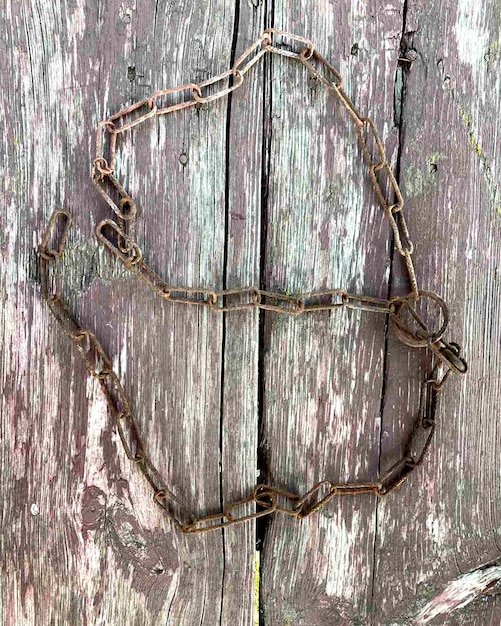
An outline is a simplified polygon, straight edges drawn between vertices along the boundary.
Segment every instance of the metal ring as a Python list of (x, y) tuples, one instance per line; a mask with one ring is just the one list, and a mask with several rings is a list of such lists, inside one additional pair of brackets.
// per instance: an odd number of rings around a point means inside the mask
[[(440, 340), (444, 333), (448, 325), (449, 317), (448, 309), (445, 302), (439, 295), (434, 292), (426, 291), (418, 291), (417, 294), (411, 294), (407, 296), (396, 296), (391, 299), (390, 311), (390, 315), (395, 325), (395, 335), (405, 344), (412, 347), (425, 347)], [(410, 300), (418, 300), (424, 297), (428, 297), (437, 303), (443, 314), (444, 320), (439, 330), (432, 333), (410, 304)], [(416, 321), (423, 329), (421, 332), (413, 330), (401, 320), (401, 314), (405, 308), (408, 308)]]

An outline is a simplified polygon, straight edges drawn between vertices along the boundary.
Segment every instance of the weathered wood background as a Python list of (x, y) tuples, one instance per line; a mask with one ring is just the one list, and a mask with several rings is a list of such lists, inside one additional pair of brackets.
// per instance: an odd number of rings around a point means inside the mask
[[(501, 86), (501, 5), (483, 0), (296, 1), (266, 0), (172, 2), (165, 0), (4, 0), (1, 7), (1, 295), (1, 362), (2, 615), (5, 626), (64, 624), (163, 625), (496, 625), (501, 623), (501, 599), (496, 595), (501, 545), (500, 320), (501, 219), (499, 126)], [(389, 332), (381, 315), (345, 311), (296, 317), (255, 310), (223, 315), (161, 301), (108, 256), (93, 236), (96, 222), (109, 214), (90, 182), (97, 121), (155, 90), (223, 72), (266, 25), (305, 35), (338, 67), (357, 106), (376, 121), (404, 195), (420, 285), (443, 294), (452, 312), (447, 339), (461, 342), (471, 366), (467, 377), (450, 381), (440, 399), (438, 433), (426, 462), (400, 489), (383, 501), (364, 495), (335, 501), (302, 523), (277, 513), (257, 528), (253, 523), (203, 535), (179, 536), (152, 502), (149, 487), (126, 459), (100, 391), (41, 299), (35, 249), (54, 206), (70, 209), (75, 218), (64, 262), (65, 292), (82, 326), (95, 330), (120, 373), (156, 464), (195, 511), (205, 513), (246, 495), (258, 479), (302, 492), (320, 478), (370, 480), (396, 460), (416, 412), (420, 382), (430, 361), (423, 352), (402, 346)], [(339, 286), (382, 297), (407, 290), (406, 275), (383, 213), (377, 205), (353, 130), (337, 102), (309, 80), (302, 65), (275, 56), (253, 69), (233, 97), (152, 121), (131, 133), (119, 154), (120, 175), (140, 206), (138, 239), (151, 265), (171, 282), (220, 288), (253, 284), (294, 292)]]

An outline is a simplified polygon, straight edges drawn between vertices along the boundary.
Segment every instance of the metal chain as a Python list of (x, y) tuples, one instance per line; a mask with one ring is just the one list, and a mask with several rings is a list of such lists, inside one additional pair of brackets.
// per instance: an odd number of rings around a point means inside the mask
[[(308, 517), (335, 496), (368, 493), (381, 497), (395, 490), (424, 459), (434, 435), (437, 397), (450, 373), (463, 374), (468, 370), (458, 343), (447, 343), (443, 338), (449, 319), (448, 309), (443, 299), (434, 292), (419, 290), (412, 258), (414, 248), (403, 213), (403, 198), (385, 154), (385, 150), (374, 123), (370, 118), (361, 116), (343, 88), (340, 74), (314, 47), (307, 38), (269, 28), (243, 52), (228, 71), (199, 83), (190, 83), (159, 91), (103, 120), (98, 126), (92, 177), (100, 194), (116, 215), (116, 221), (105, 219), (96, 226), (96, 236), (123, 265), (161, 297), (172, 302), (204, 306), (218, 312), (257, 308), (293, 315), (342, 308), (379, 312), (390, 316), (396, 336), (409, 347), (429, 347), (436, 359), (436, 364), (421, 386), (419, 409), (412, 432), (405, 445), (403, 456), (376, 481), (361, 483), (336, 483), (326, 480), (318, 481), (303, 496), (272, 485), (259, 484), (254, 487), (251, 495), (229, 505), (223, 511), (203, 516), (186, 515), (186, 506), (168, 487), (151, 461), (118, 375), (113, 370), (111, 361), (93, 333), (80, 327), (62, 297), (59, 263), (63, 253), (71, 218), (67, 211), (58, 208), (52, 215), (39, 247), (42, 294), (63, 330), (73, 341), (90, 374), (98, 380), (116, 424), (126, 456), (137, 465), (154, 490), (153, 500), (162, 508), (178, 529), (185, 533), (198, 533), (220, 528), (277, 512), (300, 518)], [(292, 295), (263, 290), (253, 286), (221, 290), (168, 285), (144, 260), (143, 253), (135, 240), (137, 210), (135, 202), (115, 176), (117, 137), (121, 134), (157, 115), (163, 115), (224, 97), (242, 85), (246, 74), (267, 52), (292, 58), (301, 62), (314, 77), (339, 99), (352, 119), (375, 192), (393, 230), (395, 247), (404, 258), (411, 288), (408, 295), (384, 299), (333, 289)], [(430, 330), (417, 309), (417, 303), (424, 299), (434, 302), (441, 313), (442, 325), (437, 331)], [(211, 94), (207, 88), (227, 81), (228, 83)], [(287, 41), (302, 44), (299, 51), (292, 50)], [(189, 98), (176, 102), (170, 100), (187, 93)], [(382, 189), (389, 185), (391, 201)], [(58, 241), (56, 247), (49, 247), (52, 240)]]

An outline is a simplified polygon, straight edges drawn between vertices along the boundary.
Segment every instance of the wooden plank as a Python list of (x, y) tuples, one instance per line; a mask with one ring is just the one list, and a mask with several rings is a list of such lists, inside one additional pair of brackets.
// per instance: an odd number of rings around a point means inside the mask
[[(403, 77), (401, 152), (401, 178), (409, 226), (414, 236), (420, 285), (443, 294), (452, 314), (446, 338), (462, 344), (470, 366), (466, 378), (449, 380), (439, 400), (437, 437), (422, 468), (410, 477), (405, 488), (382, 502), (378, 510), (379, 530), (376, 551), (375, 621), (397, 623), (418, 614), (450, 580), (499, 556), (499, 468), (498, 441), (500, 339), (499, 320), (500, 214), (499, 178), (495, 165), (501, 156), (496, 127), (499, 116), (499, 35), (501, 24), (499, 10), (486, 2), (431, 5), (423, 12), (419, 2), (409, 1), (404, 19), (404, 45), (415, 52), (415, 58)], [(398, 449), (408, 396), (415, 405), (417, 376), (406, 386), (403, 377), (426, 363), (418, 350), (403, 351), (391, 340), (388, 352), (388, 383), (383, 428), (383, 452)], [(431, 624), (497, 624), (501, 619), (501, 607), (498, 599), (473, 603), (448, 618), (441, 614)], [(395, 281), (400, 280), (401, 272), (395, 271)]]
[[(247, 72), (243, 85), (230, 98), (227, 152), (228, 159), (226, 220), (227, 232), (224, 288), (237, 288), (249, 285), (259, 285), (261, 252), (261, 205), (263, 178), (262, 163), (263, 119), (263, 66), (262, 62)], [(250, 495), (257, 481), (258, 451), (259, 333), (260, 313), (258, 309), (224, 314), (224, 371), (222, 427), (222, 493), (225, 506)], [(221, 624), (253, 624), (256, 617), (254, 583), (257, 575), (256, 550), (256, 522), (249, 522), (242, 525), (231, 526), (223, 530), (224, 568)], [(265, 4), (237, 3), (232, 63), (260, 35), (264, 27)]]
[[(156, 464), (195, 513), (220, 509), (222, 502), (220, 467), (220, 425), (231, 421), (232, 404), (221, 408), (223, 348), (223, 321), (215, 313), (161, 302), (108, 258), (94, 240), (93, 227), (99, 219), (110, 216), (90, 183), (89, 168), (94, 151), (94, 128), (103, 117), (159, 88), (209, 77), (230, 66), (235, 3), (221, 3), (217, 12), (200, 3), (182, 10), (162, 3), (53, 3), (35, 1), (6, 3), (2, 110), (11, 112), (4, 139), (8, 157), (2, 232), (8, 233), (3, 245), (7, 266), (1, 277), (7, 303), (4, 312), (2, 377), (6, 391), (2, 401), (2, 432), (7, 433), (4, 466), (11, 469), (4, 490), (3, 539), (9, 547), (2, 586), (6, 620), (11, 623), (165, 623), (188, 624), (251, 619), (254, 557), (252, 531), (225, 545), (221, 533), (187, 537), (177, 535), (152, 502), (150, 489), (122, 453), (117, 434), (97, 385), (90, 380), (67, 338), (56, 328), (34, 285), (36, 256), (33, 249), (54, 206), (62, 205), (73, 211), (76, 223), (65, 254), (65, 293), (83, 326), (95, 330), (122, 378)], [(223, 286), (225, 232), (226, 98), (197, 110), (193, 109), (134, 130), (119, 155), (118, 171), (140, 209), (138, 237), (152, 266), (168, 279), (181, 284)], [(255, 431), (253, 410), (244, 405), (242, 429), (224, 434), (226, 462), (236, 448), (250, 476), (256, 448), (240, 449), (242, 436)], [(239, 341), (253, 350), (251, 326), (239, 328)], [(237, 489), (230, 479), (225, 490)], [(228, 32), (228, 40), (213, 35)]]
[[(382, 297), (388, 296), (390, 229), (373, 193), (354, 130), (342, 106), (320, 86), (313, 86), (302, 67), (280, 58), (273, 61), (272, 71), (270, 171), (265, 281), (268, 287), (299, 291), (340, 287), (359, 293)], [(380, 406), (384, 371), (385, 318), (379, 314), (345, 310), (290, 319), (266, 313), (264, 344), (264, 442), (269, 480), (301, 494), (324, 477), (338, 482), (377, 479), (380, 441)], [(316, 514), (301, 521), (276, 515), (269, 523), (264, 536), (262, 579), (264, 624), (309, 623), (318, 625), (368, 623), (373, 580), (373, 559), (376, 523), (376, 498), (365, 494), (331, 501)], [(402, 2), (392, 2), (376, 15), (369, 3), (319, 3), (313, 12), (307, 3), (299, 3), (292, 12), (286, 3), (275, 1), (274, 26), (312, 38), (318, 50), (342, 72), (346, 90), (362, 113), (373, 117), (383, 139), (390, 162), (395, 163), (397, 145), (393, 127), (393, 89), (401, 23)]]

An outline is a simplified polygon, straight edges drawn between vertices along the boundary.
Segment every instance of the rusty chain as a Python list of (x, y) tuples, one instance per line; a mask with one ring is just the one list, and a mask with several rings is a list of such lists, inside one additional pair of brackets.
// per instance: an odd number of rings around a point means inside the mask
[[(273, 485), (259, 484), (254, 487), (250, 496), (230, 504), (223, 511), (199, 517), (187, 515), (185, 505), (168, 487), (151, 461), (118, 375), (94, 333), (81, 328), (63, 299), (59, 266), (71, 221), (70, 213), (60, 208), (53, 212), (39, 247), (39, 258), (43, 295), (56, 319), (74, 343), (90, 374), (98, 380), (115, 421), (126, 456), (139, 468), (153, 489), (153, 499), (164, 511), (178, 529), (185, 533), (201, 533), (278, 512), (298, 518), (307, 517), (324, 505), (334, 496), (367, 493), (382, 497), (395, 490), (424, 459), (435, 430), (437, 397), (450, 373), (463, 374), (468, 370), (458, 343), (447, 343), (443, 338), (449, 320), (448, 309), (443, 299), (434, 292), (419, 290), (412, 258), (414, 248), (403, 213), (403, 198), (385, 154), (385, 150), (374, 123), (370, 118), (361, 116), (343, 88), (340, 74), (314, 47), (309, 39), (269, 28), (243, 52), (228, 71), (199, 83), (190, 83), (159, 91), (102, 121), (98, 126), (92, 176), (99, 193), (116, 215), (116, 221), (105, 219), (96, 226), (96, 236), (120, 262), (161, 297), (172, 302), (201, 305), (217, 312), (225, 312), (256, 307), (292, 315), (342, 308), (380, 312), (390, 316), (396, 336), (409, 347), (428, 347), (436, 358), (434, 367), (421, 386), (419, 409), (402, 457), (376, 481), (361, 483), (336, 483), (323, 479), (301, 496)], [(395, 247), (404, 258), (411, 288), (408, 295), (384, 299), (333, 289), (292, 295), (263, 290), (253, 286), (221, 290), (168, 285), (145, 261), (142, 251), (135, 240), (137, 210), (135, 202), (115, 176), (117, 136), (150, 119), (223, 97), (240, 87), (247, 72), (268, 52), (299, 60), (314, 77), (339, 99), (352, 119), (375, 192), (393, 231)], [(442, 316), (441, 328), (431, 331), (417, 310), (417, 303), (424, 299), (435, 303)], [(229, 80), (229, 84), (211, 94), (207, 88)], [(286, 39), (302, 46), (299, 51), (292, 50)], [(176, 102), (169, 99), (189, 93), (189, 98)], [(389, 185), (389, 199), (382, 189)]]

